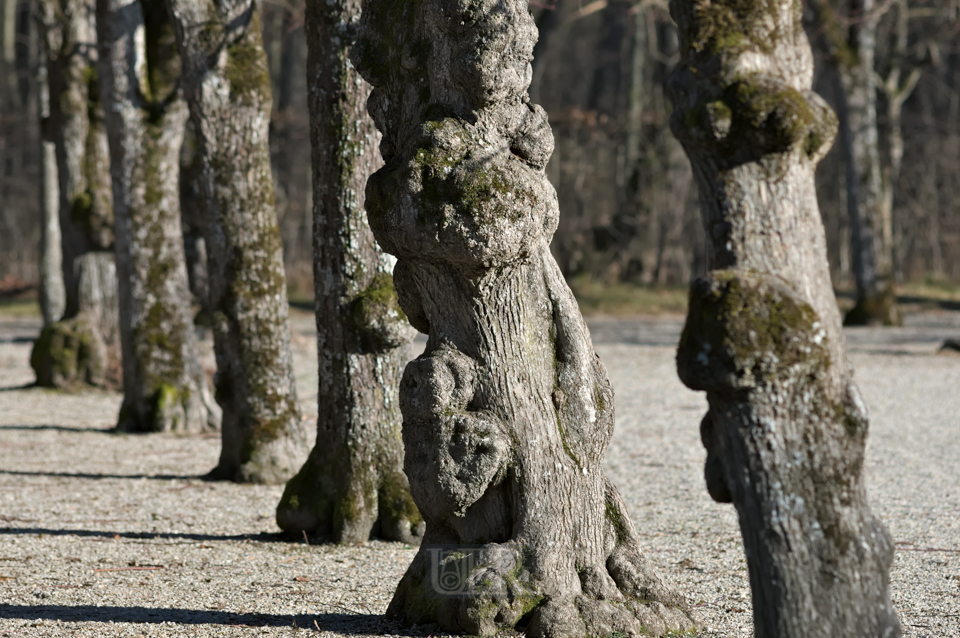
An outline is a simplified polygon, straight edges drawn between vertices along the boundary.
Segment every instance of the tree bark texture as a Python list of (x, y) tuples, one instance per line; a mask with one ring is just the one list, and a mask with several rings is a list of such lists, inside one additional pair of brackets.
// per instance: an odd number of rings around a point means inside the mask
[(414, 331), (399, 308), (391, 274), (393, 260), (379, 250), (366, 219), (363, 194), (367, 178), (382, 164), (377, 147), (379, 135), (365, 108), (370, 89), (347, 59), (360, 17), (360, 0), (342, 0), (328, 3), (312, 2), (306, 6), (309, 94), (313, 156), (315, 284), (319, 376), (317, 442), (306, 464), (287, 486), (277, 512), (278, 525), (288, 531), (317, 533), (343, 543), (362, 543), (372, 535), (415, 544), (423, 533), (423, 523), (410, 494), (409, 482), (403, 472), (403, 451), (398, 391), (400, 375)]
[(875, 0), (845, 0), (844, 22), (850, 24), (848, 28), (842, 27), (828, 0), (816, 0), (820, 21), (831, 47), (831, 58), (840, 80), (839, 124), (847, 175), (847, 205), (851, 231), (852, 264), (856, 286), (857, 304), (845, 317), (845, 322), (852, 325), (880, 324), (885, 325), (900, 325), (902, 321), (896, 303), (893, 275), (893, 239), (892, 210), (885, 207), (877, 113), (877, 85), (875, 69), (877, 22)]
[[(398, 587), (387, 613), (411, 623), (438, 622), (445, 630), (485, 636), (526, 623), (529, 636), (632, 635), (689, 629), (694, 626), (681, 596), (668, 588), (642, 551), (620, 495), (603, 474), (602, 460), (614, 426), (613, 392), (574, 299), (547, 247), (558, 220), (557, 196), (543, 173), (554, 143), (544, 111), (527, 98), (536, 28), (524, 0), (369, 0), (364, 2), (359, 35), (350, 58), (373, 87), (368, 108), (383, 137), (380, 148), (386, 163), (367, 183), (366, 203), (370, 225), (381, 248), (398, 258), (393, 277), (400, 304), (413, 326), (429, 335), (425, 353), (405, 367), (400, 389), (406, 469), (414, 499), (427, 525), (421, 548)], [(464, 557), (470, 555), (455, 593), (433, 581), (436, 570)], [(461, 548), (434, 565), (439, 549), (451, 546)]]
[(117, 426), (122, 431), (173, 431), (198, 432), (219, 427), (219, 408), (215, 405), (200, 366), (190, 304), (179, 203), (179, 158), (188, 112), (179, 86), (180, 62), (172, 24), (163, 0), (98, 0), (101, 92), (110, 144), (119, 290), (124, 399)]
[(755, 634), (758, 638), (899, 636), (901, 628), (890, 603), (888, 574), (893, 554), (892, 538), (869, 510), (862, 473), (867, 425), (866, 411), (846, 360), (840, 319), (829, 276), (824, 235), (814, 188), (814, 169), (834, 139), (837, 121), (826, 103), (810, 90), (814, 61), (800, 22), (800, 3), (790, 0), (761, 0), (746, 4), (737, 0), (673, 0), (670, 10), (680, 29), (683, 56), (669, 86), (675, 106), (670, 125), (690, 156), (699, 189), (704, 226), (710, 241), (710, 273), (691, 286), (689, 313), (677, 355), (678, 372), (686, 386), (707, 392), (709, 410), (700, 427), (708, 454), (704, 476), (713, 499), (734, 504), (738, 512), (753, 594)]
[(302, 465), (310, 449), (306, 428), (300, 419), (294, 382), (281, 238), (277, 222), (269, 158), (268, 131), (271, 91), (260, 27), (259, 5), (251, 0), (232, 2), (225, 0), (169, 0), (183, 64), (182, 83), (196, 133), (201, 167), (200, 190), (203, 209), (213, 327), (217, 364), (216, 397), (223, 410), (222, 428), (223, 444), (220, 460), (211, 475), (218, 478), (265, 483), (286, 482)]

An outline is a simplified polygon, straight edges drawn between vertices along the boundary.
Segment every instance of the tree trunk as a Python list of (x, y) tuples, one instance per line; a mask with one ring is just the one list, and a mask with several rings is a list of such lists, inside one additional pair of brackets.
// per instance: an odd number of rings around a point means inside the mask
[(360, 543), (373, 535), (414, 544), (422, 534), (422, 520), (412, 500), (403, 467), (400, 413), (397, 394), (402, 364), (408, 360), (406, 347), (414, 333), (398, 307), (391, 274), (392, 260), (379, 251), (365, 217), (363, 192), (367, 178), (382, 164), (377, 147), (379, 136), (364, 107), (370, 90), (348, 60), (360, 15), (360, 0), (345, 0), (334, 3), (309, 3), (306, 10), (309, 92), (313, 154), (315, 283), (319, 375), (317, 443), (303, 469), (289, 482), (277, 511), (277, 523), (286, 531), (318, 533), (342, 543)]
[(849, 28), (844, 28), (829, 6), (830, 0), (816, 0), (820, 21), (831, 47), (831, 59), (840, 77), (839, 110), (840, 132), (847, 172), (847, 206), (850, 220), (853, 264), (857, 299), (855, 306), (843, 320), (850, 325), (899, 325), (903, 322), (897, 306), (893, 277), (893, 232), (891, 211), (885, 209), (877, 115), (877, 83), (874, 69), (878, 19), (875, 14), (874, 0), (845, 0), (847, 7), (843, 22), (849, 22)]
[(413, 325), (429, 335), (425, 353), (406, 367), (400, 387), (405, 463), (413, 497), (427, 525), (422, 545), (400, 584), (387, 613), (411, 623), (437, 622), (446, 630), (488, 636), (529, 621), (529, 636), (636, 634), (690, 629), (693, 625), (681, 596), (667, 587), (642, 551), (622, 499), (603, 473), (602, 460), (614, 426), (613, 393), (573, 297), (547, 247), (558, 220), (556, 196), (543, 171), (554, 144), (544, 110), (528, 102), (530, 58), (537, 31), (524, 0), (366, 0), (351, 60), (374, 87), (369, 101), (370, 113), (384, 136), (380, 148), (387, 164), (368, 181), (366, 199), (370, 225), (381, 247), (398, 258), (393, 275), (401, 307)]
[[(49, 325), (61, 319), (65, 309), (65, 292), (63, 272), (63, 255), (59, 213), (60, 209), (60, 198), (57, 165), (56, 148), (52, 135), (49, 131), (50, 101), (49, 85), (47, 79), (47, 57), (45, 53), (41, 53), (37, 61), (38, 113), (41, 124), (40, 191), (40, 209), (42, 214), (39, 301), (45, 325)], [(43, 49), (43, 40), (40, 38), (39, 47)]]
[(751, 582), (756, 638), (870, 637), (900, 635), (900, 625), (890, 603), (888, 574), (893, 554), (893, 540), (868, 508), (862, 473), (867, 425), (866, 411), (846, 361), (840, 317), (830, 283), (823, 229), (816, 200), (813, 171), (835, 137), (836, 120), (826, 103), (810, 90), (814, 61), (801, 25), (800, 4), (791, 0), (763, 0), (747, 6), (737, 0), (716, 0), (708, 4), (687, 0), (674, 0), (670, 10), (680, 28), (683, 58), (669, 85), (675, 106), (670, 125), (690, 156), (699, 189), (703, 221), (710, 243), (710, 273), (691, 287), (689, 313), (677, 355), (678, 372), (686, 386), (707, 392), (709, 408), (700, 429), (708, 453), (705, 472), (708, 491), (716, 501), (734, 503), (738, 512)]
[[(45, 124), (47, 136), (55, 144), (59, 195), (59, 213), (65, 298), (64, 319), (72, 319), (82, 313), (86, 315), (84, 324), (97, 332), (107, 346), (108, 357), (114, 361), (119, 354), (118, 313), (114, 259), (113, 206), (110, 178), (109, 152), (98, 89), (95, 0), (40, 0), (40, 18), (46, 61), (50, 112)], [(59, 359), (68, 352), (38, 354), (42, 358), (52, 355)], [(37, 344), (54, 343), (46, 339)]]
[(269, 159), (268, 132), (271, 91), (260, 27), (259, 5), (251, 0), (233, 3), (219, 0), (168, 0), (183, 61), (182, 82), (196, 132), (201, 168), (200, 190), (205, 220), (204, 226), (217, 368), (216, 397), (223, 410), (222, 430), (223, 444), (220, 460), (212, 474), (215, 478), (278, 484), (289, 479), (304, 462), (310, 448), (306, 428), (300, 419), (293, 374), (287, 299), (280, 232), (277, 222)]
[(97, 20), (99, 34), (101, 91), (110, 142), (119, 289), (124, 398), (117, 427), (121, 431), (174, 431), (197, 432), (219, 427), (219, 412), (210, 396), (199, 360), (190, 304), (179, 203), (179, 158), (188, 112), (179, 87), (180, 63), (171, 22), (162, 0), (99, 0)]

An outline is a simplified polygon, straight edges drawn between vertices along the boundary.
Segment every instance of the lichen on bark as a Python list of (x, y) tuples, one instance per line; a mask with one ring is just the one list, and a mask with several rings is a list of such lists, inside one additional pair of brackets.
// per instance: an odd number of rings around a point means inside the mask
[[(371, 0), (364, 2), (359, 36), (350, 59), (374, 87), (367, 105), (383, 137), (380, 147), (386, 163), (366, 185), (370, 226), (381, 247), (398, 258), (393, 280), (401, 308), (413, 326), (429, 334), (425, 353), (407, 365), (400, 387), (406, 474), (427, 528), (419, 551), (400, 584), (387, 613), (411, 623), (437, 622), (446, 630), (487, 636), (523, 625), (530, 636), (661, 634), (693, 628), (693, 619), (681, 596), (665, 585), (642, 551), (619, 494), (603, 475), (602, 460), (614, 426), (613, 392), (574, 299), (547, 247), (559, 215), (556, 196), (543, 171), (554, 145), (544, 109), (530, 103), (527, 94), (536, 28), (524, 0)], [(466, 563), (459, 596), (430, 587), (432, 570)]]
[(292, 477), (308, 455), (309, 443), (306, 424), (301, 420), (293, 375), (288, 302), (269, 157), (268, 134), (271, 96), (260, 28), (260, 5), (252, 0), (231, 3), (224, 0), (167, 0), (183, 65), (182, 84), (195, 130), (200, 167), (199, 183), (205, 245), (208, 253), (209, 292), (217, 367), (216, 398), (223, 410), (221, 457), (211, 476), (215, 478), (260, 483), (281, 483)]
[(279, 527), (296, 535), (305, 532), (341, 543), (359, 543), (373, 536), (411, 543), (419, 542), (424, 523), (412, 500), (403, 464), (398, 387), (402, 366), (409, 358), (408, 345), (414, 333), (401, 309), (391, 273), (392, 261), (377, 248), (364, 211), (364, 186), (369, 175), (383, 164), (376, 147), (380, 138), (364, 107), (370, 90), (346, 57), (355, 39), (361, 0), (342, 0), (307, 5), (306, 21), (314, 199), (314, 271), (319, 372), (317, 442), (301, 471), (288, 483), (276, 513)]
[(167, 10), (160, 0), (101, 0), (98, 6), (98, 35), (102, 51), (100, 78), (111, 152), (116, 225), (124, 399), (117, 423), (118, 430), (137, 432), (162, 431), (200, 432), (219, 427), (219, 409), (214, 405), (200, 364), (189, 299), (179, 202), (179, 158), (187, 112), (178, 82), (179, 59)]
[(710, 272), (691, 286), (688, 315), (677, 353), (678, 374), (687, 387), (706, 391), (710, 408), (699, 428), (707, 454), (704, 473), (709, 494), (718, 502), (732, 502), (738, 511), (753, 595), (755, 633), (758, 638), (828, 636), (874, 637), (899, 635), (900, 627), (889, 598), (889, 570), (893, 552), (892, 539), (868, 508), (862, 473), (867, 422), (865, 408), (848, 369), (840, 318), (827, 266), (824, 234), (814, 188), (814, 168), (834, 139), (838, 122), (823, 100), (810, 90), (814, 61), (800, 21), (800, 3), (790, 0), (671, 0), (671, 12), (679, 27), (682, 58), (668, 85), (674, 105), (670, 125), (689, 156), (697, 179), (710, 259)]

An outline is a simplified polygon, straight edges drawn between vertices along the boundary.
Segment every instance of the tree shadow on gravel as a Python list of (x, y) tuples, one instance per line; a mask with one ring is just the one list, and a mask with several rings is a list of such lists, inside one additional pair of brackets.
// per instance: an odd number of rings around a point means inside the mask
[(4, 474), (8, 475), (65, 478), (74, 478), (98, 480), (105, 479), (125, 479), (138, 480), (142, 479), (166, 481), (183, 480), (195, 480), (209, 482), (205, 475), (172, 475), (158, 474), (154, 475), (138, 474), (128, 475), (110, 474), (88, 473), (54, 472), (7, 470), (0, 470), (0, 475)]
[[(88, 433), (114, 434), (113, 428), (86, 427), (80, 426), (72, 426), (52, 425), (46, 424), (44, 425), (6, 425), (0, 426), (0, 431), (5, 430), (32, 431), (58, 431)], [(4, 392), (10, 390), (20, 388), (0, 388), (0, 392)]]
[[(103, 530), (32, 528), (0, 528), (0, 536), (7, 535), (40, 535), (61, 536), (72, 535), (81, 537), (110, 539), (115, 540), (125, 539), (148, 540), (173, 540), (177, 539), (199, 541), (253, 541), (265, 543), (286, 543), (297, 542), (295, 538), (282, 532), (274, 533), (257, 533), (228, 535), (183, 533), (149, 532), (119, 532)], [(0, 617), (2, 617), (2, 606), (0, 606)]]
[(170, 622), (183, 625), (198, 625), (202, 624), (257, 627), (296, 627), (330, 632), (342, 635), (363, 635), (387, 633), (408, 636), (425, 636), (427, 627), (414, 629), (402, 627), (380, 615), (333, 613), (283, 615), (228, 612), (224, 611), (165, 608), (99, 606), (13, 605), (0, 604), (0, 618), (32, 620), (46, 620), (66, 622), (143, 623), (148, 624)]

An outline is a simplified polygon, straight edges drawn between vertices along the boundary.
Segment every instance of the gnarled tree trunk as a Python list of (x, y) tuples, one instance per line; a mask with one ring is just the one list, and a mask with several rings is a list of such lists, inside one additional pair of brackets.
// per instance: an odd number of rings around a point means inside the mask
[(317, 533), (343, 543), (363, 542), (372, 535), (413, 543), (422, 533), (422, 520), (412, 500), (404, 470), (398, 390), (401, 369), (413, 331), (399, 309), (391, 275), (392, 261), (378, 249), (366, 219), (363, 194), (367, 178), (382, 164), (377, 147), (379, 136), (364, 107), (370, 90), (347, 59), (360, 15), (360, 0), (344, 0), (328, 3), (312, 2), (306, 6), (306, 18), (314, 198), (314, 272), (319, 370), (317, 442), (306, 464), (288, 484), (277, 510), (278, 525), (288, 531)]
[(289, 479), (303, 463), (310, 449), (306, 429), (299, 416), (293, 374), (287, 299), (280, 234), (275, 211), (273, 186), (269, 160), (268, 131), (271, 90), (260, 28), (259, 5), (252, 0), (166, 0), (172, 14), (183, 64), (182, 84), (194, 124), (201, 167), (200, 190), (203, 210), (213, 328), (217, 362), (216, 397), (223, 409), (222, 428), (223, 444), (220, 461), (211, 476), (241, 481), (279, 483)]
[[(537, 30), (524, 0), (366, 0), (351, 60), (374, 87), (368, 103), (371, 115), (384, 136), (380, 148), (386, 163), (367, 183), (368, 222), (382, 248), (398, 258), (393, 277), (400, 304), (413, 326), (430, 335), (425, 353), (406, 367), (400, 389), (406, 474), (427, 528), (419, 552), (400, 583), (387, 613), (413, 623), (435, 621), (447, 630), (487, 636), (529, 620), (528, 636), (661, 633), (693, 626), (681, 596), (668, 588), (642, 552), (622, 499), (603, 473), (602, 460), (614, 426), (613, 393), (573, 297), (547, 247), (558, 220), (556, 195), (543, 173), (554, 142), (544, 111), (529, 102), (530, 61)], [(462, 568), (454, 583), (446, 578), (458, 564)]]
[(101, 88), (110, 144), (119, 288), (124, 397), (117, 428), (126, 431), (201, 431), (219, 426), (219, 411), (209, 393), (199, 361), (190, 305), (179, 203), (179, 156), (188, 112), (179, 86), (180, 62), (172, 26), (163, 0), (98, 0), (98, 18)]
[(894, 542), (868, 507), (862, 473), (867, 422), (866, 411), (846, 361), (840, 317), (830, 283), (824, 236), (814, 188), (814, 169), (834, 138), (837, 123), (827, 104), (811, 91), (813, 58), (800, 22), (800, 4), (792, 0), (761, 0), (746, 5), (738, 0), (673, 0), (670, 9), (681, 30), (683, 58), (669, 85), (675, 105), (670, 124), (690, 157), (698, 184), (704, 225), (710, 241), (710, 273), (691, 287), (689, 313), (677, 356), (679, 377), (691, 388), (706, 391), (710, 408), (700, 427), (708, 454), (705, 473), (709, 492), (718, 502), (733, 502), (738, 511), (751, 582), (757, 638), (898, 636), (900, 629), (887, 589)]

